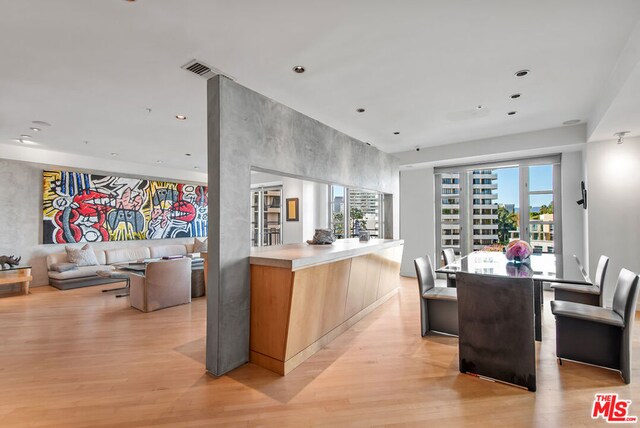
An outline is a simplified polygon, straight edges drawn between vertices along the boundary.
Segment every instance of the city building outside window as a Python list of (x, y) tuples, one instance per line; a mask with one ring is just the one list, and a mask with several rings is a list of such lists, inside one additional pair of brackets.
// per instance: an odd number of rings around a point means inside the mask
[(503, 251), (505, 246), (513, 239), (524, 239), (530, 242), (535, 251), (550, 253), (556, 252), (560, 243), (559, 238), (554, 232), (559, 229), (560, 219), (558, 213), (554, 211), (554, 194), (559, 187), (559, 157), (528, 159), (511, 162), (504, 166), (466, 166), (459, 169), (449, 167), (445, 168), (436, 168), (436, 187), (440, 197), (436, 197), (437, 231), (437, 251), (440, 255), (442, 248), (453, 248), (457, 254), (464, 255), (476, 250), (495, 251)]
[(359, 237), (361, 231), (368, 231), (370, 238), (380, 238), (383, 236), (382, 225), (382, 195), (377, 192), (358, 189), (348, 188), (341, 186), (331, 185), (330, 218), (331, 226), (337, 239)]

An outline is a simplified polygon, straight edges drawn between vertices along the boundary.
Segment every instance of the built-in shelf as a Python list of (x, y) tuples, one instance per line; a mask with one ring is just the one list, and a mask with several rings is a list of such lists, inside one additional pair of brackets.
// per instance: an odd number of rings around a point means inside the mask
[(282, 186), (275, 187), (252, 189), (251, 194), (252, 225), (251, 234), (252, 247), (259, 247), (277, 245), (281, 243), (282, 218)]

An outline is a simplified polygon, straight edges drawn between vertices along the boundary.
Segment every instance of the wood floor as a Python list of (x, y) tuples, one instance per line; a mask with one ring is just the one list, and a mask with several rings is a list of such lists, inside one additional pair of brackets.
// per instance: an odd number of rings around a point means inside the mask
[[(632, 386), (624, 385), (616, 372), (568, 362), (559, 367), (554, 356), (554, 322), (546, 303), (542, 344), (538, 344), (538, 393), (534, 393), (460, 374), (457, 367), (457, 339), (448, 337), (420, 338), (417, 290), (414, 280), (404, 279), (399, 293), (284, 378), (250, 363), (218, 379), (204, 373), (205, 299), (195, 299), (192, 304), (145, 314), (128, 307), (128, 301), (99, 291), (107, 286), (61, 292), (49, 287), (34, 288), (29, 296), (0, 297), (0, 427), (36, 427), (215, 426), (353, 426), (402, 425), (425, 426), (536, 426), (553, 427), (605, 425), (602, 420), (591, 421), (590, 414), (594, 393), (617, 392), (621, 398), (633, 400), (631, 415), (640, 415), (640, 361), (634, 357)], [(634, 355), (640, 355), (640, 327), (635, 324)]]

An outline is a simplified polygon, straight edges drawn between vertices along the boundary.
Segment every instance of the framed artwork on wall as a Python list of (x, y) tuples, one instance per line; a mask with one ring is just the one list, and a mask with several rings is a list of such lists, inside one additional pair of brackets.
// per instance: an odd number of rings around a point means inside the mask
[(299, 221), (299, 198), (286, 198), (286, 221)]
[(180, 238), (208, 236), (208, 186), (68, 171), (43, 171), (43, 244), (54, 244)]

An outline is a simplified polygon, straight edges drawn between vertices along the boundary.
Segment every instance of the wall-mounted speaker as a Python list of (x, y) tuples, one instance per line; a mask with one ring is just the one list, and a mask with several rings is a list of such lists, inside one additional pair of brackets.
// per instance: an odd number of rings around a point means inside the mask
[(587, 192), (584, 181), (581, 181), (581, 195), (582, 199), (578, 200), (577, 203), (578, 205), (582, 205), (585, 210), (587, 209)]

